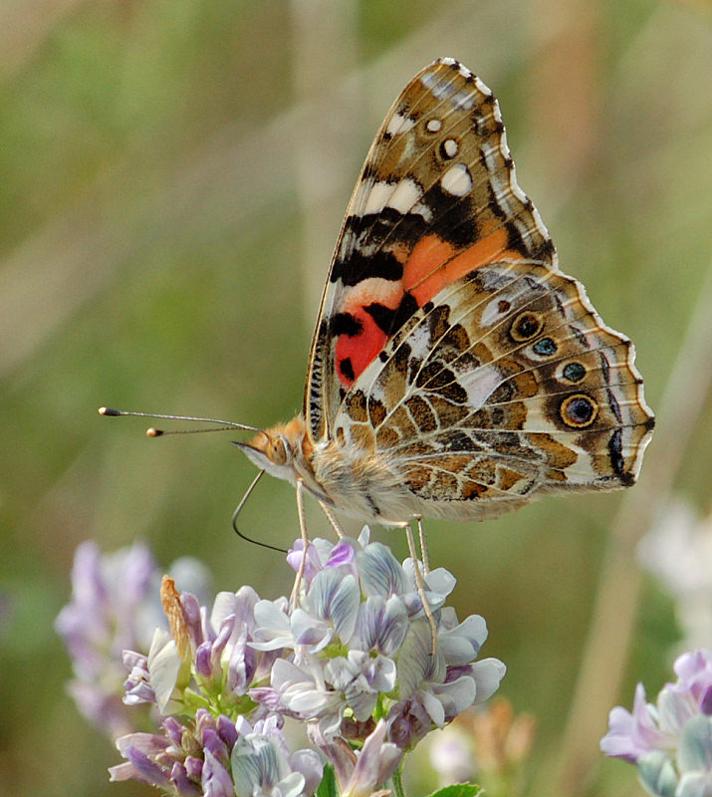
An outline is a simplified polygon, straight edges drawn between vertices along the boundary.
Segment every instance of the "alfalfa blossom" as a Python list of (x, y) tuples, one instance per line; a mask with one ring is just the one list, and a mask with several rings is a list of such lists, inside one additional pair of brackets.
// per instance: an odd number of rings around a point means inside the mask
[[(488, 698), (496, 689), (506, 669), (497, 659), (476, 660), (488, 633), (483, 619), (475, 614), (460, 622), (445, 602), (456, 580), (443, 568), (425, 575), (426, 594), (437, 624), (435, 641), (415, 584), (414, 561), (399, 562), (385, 545), (370, 542), (368, 529), (358, 539), (314, 540), (305, 551), (298, 541), (288, 556), (288, 563), (297, 571), (303, 554), (307, 557), (300, 596), (291, 604), (286, 598), (262, 600), (250, 586), (218, 594), (211, 608), (201, 604), (192, 593), (178, 591), (171, 578), (164, 578), (161, 595), (169, 629), (156, 628), (148, 652), (125, 650), (122, 655), (127, 676), (123, 703), (132, 706), (146, 704), (152, 706), (156, 729), (151, 733), (128, 733), (116, 741), (124, 762), (111, 769), (112, 780), (137, 779), (151, 784), (170, 794), (254, 797), (310, 797), (318, 787), (325, 763), (332, 766), (342, 797), (366, 797), (386, 787), (406, 755), (430, 730), (447, 724), (465, 709)], [(291, 727), (302, 727), (302, 747), (289, 742)]]
[(674, 663), (677, 680), (664, 686), (653, 705), (648, 703), (643, 685), (638, 684), (632, 713), (621, 707), (614, 708), (609, 715), (609, 731), (601, 741), (601, 750), (609, 756), (620, 758), (636, 765), (641, 782), (649, 793), (658, 797), (710, 797), (712, 793), (712, 650), (701, 649), (681, 655)]
[[(131, 730), (136, 725), (122, 701), (126, 670), (121, 660), (124, 649), (148, 650), (155, 627), (167, 625), (161, 609), (159, 594), (161, 573), (149, 549), (142, 542), (104, 555), (93, 541), (86, 541), (76, 549), (72, 573), (72, 599), (58, 615), (55, 625), (71, 656), (74, 674), (68, 689), (81, 713), (97, 727), (113, 737)], [(205, 566), (196, 560), (187, 557), (174, 562), (168, 569), (183, 587), (202, 596), (208, 592), (211, 579)]]

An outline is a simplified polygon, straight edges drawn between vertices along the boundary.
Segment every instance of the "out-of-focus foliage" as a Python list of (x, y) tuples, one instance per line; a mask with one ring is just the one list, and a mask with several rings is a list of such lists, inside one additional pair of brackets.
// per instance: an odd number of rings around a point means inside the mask
[[(0, 782), (9, 794), (136, 796), (145, 792), (130, 784), (108, 786), (106, 769), (119, 755), (81, 719), (62, 690), (70, 666), (51, 625), (69, 590), (68, 573), (75, 545), (92, 536), (105, 550), (145, 538), (164, 562), (193, 553), (214, 567), (217, 589), (235, 589), (246, 581), (262, 592), (285, 591), (273, 583), (276, 554), (243, 544), (229, 530), (230, 513), (254, 471), (221, 435), (146, 441), (139, 422), (99, 419), (95, 408), (103, 403), (155, 411), (202, 413), (261, 425), (288, 418), (298, 408), (321, 281), (359, 163), (390, 102), (415, 71), (439, 55), (454, 55), (483, 77), (500, 98), (521, 183), (536, 202), (558, 245), (563, 269), (581, 279), (605, 320), (634, 339), (651, 406), (658, 405), (711, 257), (712, 201), (712, 13), (705, 2), (541, 0), (367, 2), (164, 0), (8, 0), (0, 6), (0, 535), (0, 706)], [(490, 623), (489, 651), (510, 667), (502, 689), (518, 710), (536, 714), (540, 726), (530, 775), (532, 784), (551, 783), (591, 614), (601, 560), (620, 495), (596, 495), (538, 502), (514, 515), (480, 525), (429, 523), (431, 559), (453, 571), (460, 582), (455, 599), (463, 617), (475, 604)], [(636, 679), (655, 689), (666, 676), (676, 632), (670, 600), (651, 581), (645, 588), (622, 702), (629, 702)], [(296, 535), (294, 495), (285, 483), (264, 482), (244, 512), (244, 529), (261, 540), (283, 545)], [(709, 496), (711, 414), (705, 414), (676, 481), (694, 502)], [(607, 761), (576, 793), (621, 797), (637, 793), (630, 771)], [(324, 518), (312, 513), (313, 530), (326, 533)]]

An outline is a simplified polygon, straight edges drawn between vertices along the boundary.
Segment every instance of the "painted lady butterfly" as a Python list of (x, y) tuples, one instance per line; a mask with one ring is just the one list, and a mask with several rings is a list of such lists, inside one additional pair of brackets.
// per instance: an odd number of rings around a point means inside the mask
[[(346, 213), (323, 295), (310, 355), (302, 413), (289, 422), (260, 432), (240, 449), (261, 469), (295, 484), (301, 521), (303, 488), (315, 496), (338, 531), (332, 508), (365, 521), (401, 526), (425, 516), (474, 521), (520, 507), (537, 495), (568, 491), (617, 489), (635, 483), (654, 423), (634, 361), (634, 347), (626, 337), (606, 326), (590, 303), (581, 284), (559, 270), (555, 248), (536, 208), (518, 185), (497, 100), (483, 82), (453, 58), (441, 58), (415, 76), (394, 103), (372, 145)], [(145, 415), (101, 408), (102, 415)], [(214, 421), (232, 427), (254, 429), (245, 425)]]
[(517, 508), (542, 493), (621, 488), (635, 483), (655, 420), (646, 403), (630, 340), (606, 326), (588, 300), (582, 285), (559, 270), (555, 248), (536, 208), (517, 183), (497, 100), (481, 80), (453, 58), (441, 58), (416, 75), (397, 98), (372, 144), (344, 220), (325, 287), (311, 349), (302, 413), (286, 424), (263, 431), (241, 449), (261, 469), (304, 488), (322, 504), (363, 520), (399, 526), (421, 516), (477, 520)]

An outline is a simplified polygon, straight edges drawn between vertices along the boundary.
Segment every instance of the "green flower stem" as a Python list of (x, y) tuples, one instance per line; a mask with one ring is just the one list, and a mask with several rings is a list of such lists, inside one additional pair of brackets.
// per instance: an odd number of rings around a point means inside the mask
[(402, 767), (400, 764), (392, 776), (393, 791), (395, 797), (406, 797), (402, 781)]

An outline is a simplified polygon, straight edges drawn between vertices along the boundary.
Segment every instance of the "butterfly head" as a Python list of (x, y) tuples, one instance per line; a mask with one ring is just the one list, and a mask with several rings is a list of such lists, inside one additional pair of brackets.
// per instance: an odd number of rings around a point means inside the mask
[(266, 430), (261, 431), (247, 443), (235, 443), (257, 467), (279, 478), (294, 482), (296, 475), (296, 467), (304, 455), (305, 427), (303, 419), (299, 416), (286, 424), (280, 424)]

